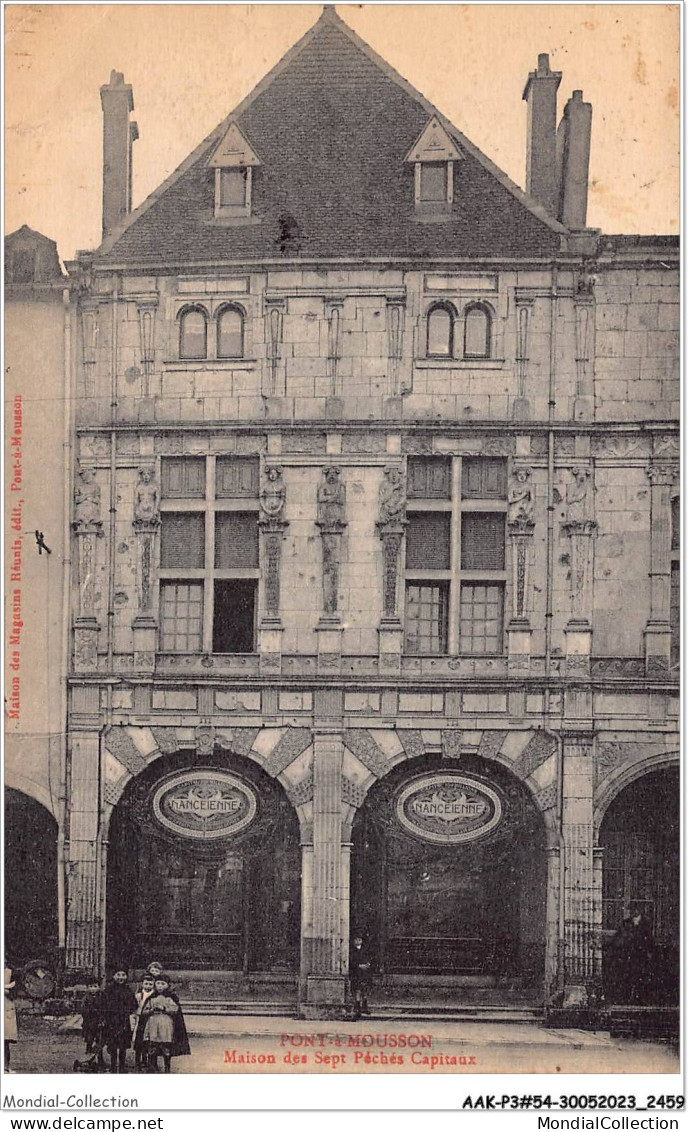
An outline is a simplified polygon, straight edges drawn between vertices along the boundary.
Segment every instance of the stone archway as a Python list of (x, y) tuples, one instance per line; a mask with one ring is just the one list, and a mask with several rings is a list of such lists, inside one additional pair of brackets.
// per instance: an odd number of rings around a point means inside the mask
[[(401, 761), (369, 789), (352, 822), (352, 872), (351, 913), (352, 933), (366, 936), (382, 994), (393, 993), (395, 985), (432, 987), (442, 984), (456, 1002), (485, 1001), (538, 1002), (544, 985), (548, 889), (548, 838), (542, 813), (524, 782), (501, 762), (465, 753), (457, 764), (438, 756)], [(464, 821), (458, 810), (476, 814), (482, 809), (492, 816), (486, 826), (481, 815)], [(420, 819), (405, 814), (409, 804), (420, 809)]]
[(612, 1002), (629, 1005), (677, 1005), (679, 988), (680, 896), (679, 860), (680, 844), (680, 777), (676, 756), (645, 760), (616, 775), (603, 800), (605, 804), (599, 827), (599, 848), (602, 864), (602, 930), (603, 974), (606, 995)]
[(202, 756), (184, 749), (159, 757), (127, 784), (112, 814), (109, 831), (107, 890), (107, 962), (137, 968), (157, 957), (174, 970), (232, 975), (296, 975), (298, 970), (300, 923), (300, 844), (298, 819), (283, 787), (251, 760), (228, 751), (210, 749)]
[(11, 966), (18, 966), (32, 958), (44, 958), (52, 962), (58, 945), (58, 920), (57, 823), (46, 807), (22, 791), (6, 787), (4, 802), (5, 890), (5, 955), (12, 960)]

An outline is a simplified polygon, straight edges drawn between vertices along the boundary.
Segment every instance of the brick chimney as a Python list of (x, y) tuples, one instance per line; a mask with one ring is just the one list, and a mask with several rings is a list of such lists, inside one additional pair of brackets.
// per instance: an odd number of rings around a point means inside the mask
[(538, 54), (538, 70), (530, 72), (522, 97), (528, 104), (526, 191), (545, 208), (552, 216), (556, 216), (558, 182), (556, 158), (556, 113), (557, 91), (562, 77), (561, 72), (550, 71), (548, 54)]
[(587, 212), (589, 166), (591, 139), (592, 104), (584, 102), (582, 90), (575, 90), (565, 107), (557, 133), (557, 160), (559, 187), (558, 218), (563, 224), (573, 229), (585, 229)]
[(132, 144), (139, 136), (136, 122), (130, 122), (129, 115), (134, 109), (132, 87), (124, 82), (124, 74), (112, 70), (109, 84), (101, 86), (100, 93), (103, 116), (103, 206), (102, 233), (104, 238), (131, 212), (132, 184)]

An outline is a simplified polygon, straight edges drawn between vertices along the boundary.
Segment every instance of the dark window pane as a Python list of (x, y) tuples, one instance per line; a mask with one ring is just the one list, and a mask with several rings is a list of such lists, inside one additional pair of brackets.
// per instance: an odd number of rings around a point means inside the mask
[(202, 618), (203, 584), (194, 582), (188, 583), (169, 582), (162, 581), (160, 587), (161, 629), (160, 647), (162, 651), (197, 652), (201, 650), (202, 634)]
[(427, 354), (431, 356), (444, 357), (451, 357), (453, 352), (453, 319), (450, 311), (442, 307), (431, 309), (427, 318)]
[(406, 568), (414, 570), (445, 570), (450, 568), (450, 514), (441, 513), (411, 513), (408, 517), (408, 525), (406, 533)]
[(216, 464), (216, 498), (258, 498), (259, 470), (259, 462), (258, 458), (226, 457), (218, 457)]
[(205, 358), (207, 353), (207, 327), (206, 318), (203, 312), (198, 310), (188, 310), (180, 316), (180, 340), (179, 351), (180, 357), (184, 359)]
[(680, 501), (679, 497), (674, 497), (671, 501), (671, 550), (680, 550)]
[(246, 202), (246, 182), (247, 173), (246, 169), (235, 168), (233, 169), (222, 169), (220, 176), (220, 203), (221, 207), (238, 206), (244, 206)]
[(175, 513), (167, 512), (162, 515), (161, 536), (161, 552), (160, 563), (162, 568), (202, 568), (204, 564), (204, 515), (200, 513)]
[(187, 457), (162, 459), (161, 480), (162, 494), (164, 498), (203, 498), (205, 494), (205, 458)]
[(460, 649), (461, 653), (493, 654), (502, 652), (503, 592), (502, 585), (464, 583), (461, 587), (460, 612)]
[(447, 629), (448, 589), (447, 584), (407, 583), (406, 590), (405, 635), (405, 651), (415, 654), (445, 654), (447, 646)]
[(244, 352), (243, 341), (243, 317), (240, 311), (230, 308), (222, 311), (218, 317), (217, 332), (217, 353), (219, 358), (241, 358)]
[(505, 499), (507, 493), (506, 460), (497, 458), (468, 458), (462, 460), (462, 498), (488, 498)]
[(490, 342), (491, 320), (487, 311), (480, 307), (471, 307), (465, 312), (464, 333), (464, 356), (469, 357), (482, 358), (490, 356)]
[(253, 568), (258, 566), (258, 529), (256, 513), (232, 512), (217, 512), (215, 519), (215, 567), (219, 569), (244, 568)]
[(501, 514), (464, 512), (462, 516), (461, 531), (461, 568), (468, 570), (503, 570), (505, 561), (505, 516)]
[(409, 498), (438, 498), (449, 499), (451, 495), (451, 461), (447, 458), (441, 458), (409, 457), (407, 467), (407, 490)]
[(447, 202), (447, 163), (422, 163), (420, 174), (420, 200), (431, 202)]
[(678, 665), (680, 657), (680, 568), (678, 563), (672, 563), (671, 570), (670, 609), (671, 643), (671, 663), (674, 667)]
[(214, 593), (213, 653), (249, 653), (255, 651), (255, 615), (257, 584), (255, 580), (240, 580), (215, 581)]

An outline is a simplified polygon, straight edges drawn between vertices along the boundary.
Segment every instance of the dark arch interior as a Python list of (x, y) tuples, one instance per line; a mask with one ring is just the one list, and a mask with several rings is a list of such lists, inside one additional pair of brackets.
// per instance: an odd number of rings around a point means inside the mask
[(9, 966), (18, 966), (35, 957), (55, 961), (58, 942), (57, 917), (57, 822), (44, 806), (22, 792), (7, 787), (5, 791), (5, 950)]
[[(603, 851), (603, 928), (604, 972), (607, 995), (614, 1001), (647, 1004), (677, 1001), (679, 985), (680, 888), (679, 863), (680, 831), (680, 781), (678, 768), (669, 768), (646, 774), (622, 790), (609, 806), (600, 827), (599, 844)], [(644, 934), (636, 939), (635, 955), (630, 919), (639, 914), (643, 916)]]
[[(107, 907), (107, 953), (109, 966), (142, 967), (155, 957), (173, 969), (237, 972), (292, 972), (298, 968), (300, 917), (300, 843), (297, 817), (281, 786), (249, 761), (222, 751), (194, 765), (191, 752), (162, 757), (129, 784), (112, 815), (109, 840)], [(174, 771), (202, 768), (225, 768), (252, 785), (258, 798), (257, 817), (243, 835), (225, 837), (211, 843), (196, 842), (162, 827), (153, 814), (152, 797), (161, 780)]]
[[(544, 967), (546, 883), (545, 835), (542, 819), (525, 787), (502, 766), (466, 755), (457, 764), (434, 758), (400, 765), (372, 788), (353, 825), (352, 933), (367, 936), (376, 973), (382, 976), (476, 976), (527, 987), (541, 984)], [(488, 836), (463, 844), (434, 844), (408, 833), (395, 818), (395, 800), (401, 787), (418, 775), (450, 769), (470, 775), (498, 791), (504, 807), (502, 820)]]

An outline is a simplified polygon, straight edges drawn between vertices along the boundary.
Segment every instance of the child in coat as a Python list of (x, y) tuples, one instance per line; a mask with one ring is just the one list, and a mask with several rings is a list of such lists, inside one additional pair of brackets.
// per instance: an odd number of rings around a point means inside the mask
[(170, 1073), (170, 1068), (174, 1035), (174, 1020), (180, 1009), (178, 1003), (170, 995), (170, 981), (164, 976), (155, 979), (153, 993), (142, 1008), (141, 1021), (145, 1020), (145, 1027), (143, 1041), (147, 1064), (149, 1072), (158, 1072), (158, 1058), (162, 1056), (165, 1073)]

